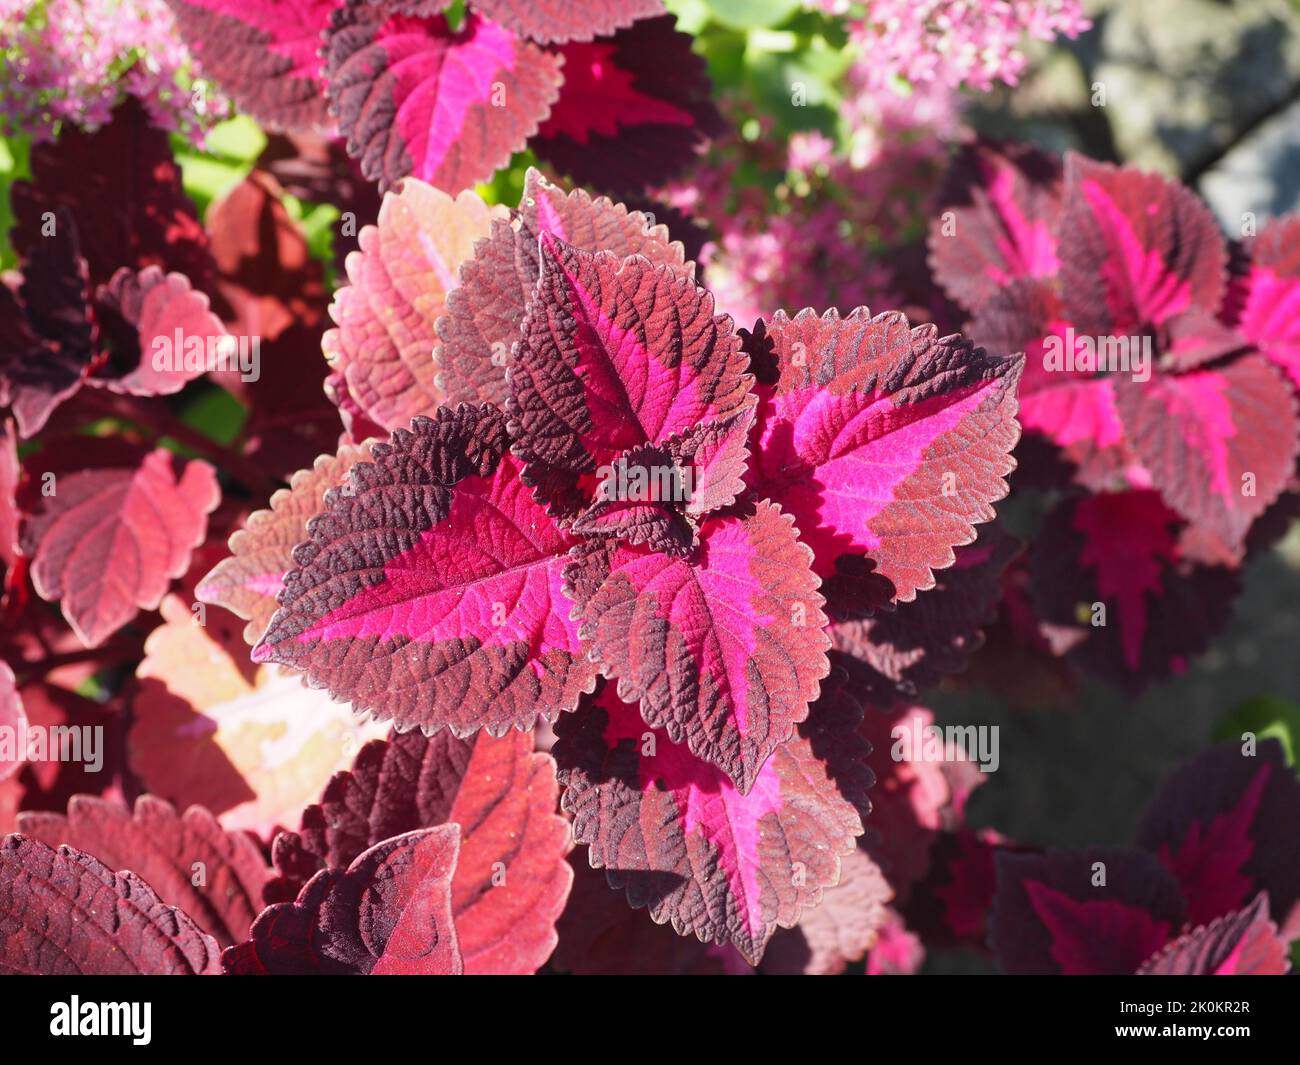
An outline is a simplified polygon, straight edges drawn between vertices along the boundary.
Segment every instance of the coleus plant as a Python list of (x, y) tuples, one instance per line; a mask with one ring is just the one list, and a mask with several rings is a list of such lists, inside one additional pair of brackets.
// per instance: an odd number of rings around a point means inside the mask
[(453, 194), (485, 180), (525, 146), (579, 182), (619, 191), (642, 190), (678, 172), (720, 124), (703, 63), (658, 0), (591, 0), (536, 3), (508, 0), (314, 0), (290, 4), (261, 0), (168, 0), (183, 35), (202, 66), (240, 107), (270, 130), (337, 133), (366, 176), (385, 187), (410, 174)]
[[(776, 313), (742, 330), (716, 311), (683, 247), (648, 215), (528, 176), (516, 211), (409, 177), (394, 182), (328, 310), (325, 284), (266, 172), (256, 171), (209, 209), (206, 229), (182, 193), (167, 141), (129, 100), (103, 129), (41, 146), (14, 197), (21, 279), (7, 286), (0, 382), (13, 417), (0, 426), (0, 561), (5, 567), (0, 726), (103, 728), (107, 773), (0, 752), (0, 822), (20, 830), (0, 847), (0, 971), (438, 973), (606, 971), (840, 972), (869, 952), (868, 972), (914, 971), (931, 942), (983, 943), (1002, 865), (1034, 852), (963, 824), (965, 801), (981, 777), (969, 764), (898, 761), (889, 750), (896, 725), (935, 720), (917, 696), (965, 664), (1009, 585), (1043, 562), (990, 519), (1011, 468), (1020, 363), (894, 313)], [(1257, 786), (1271, 814), (1238, 833), (1204, 810), (1188, 832), (1142, 840), (1170, 868), (1206, 867), (1221, 846), (1241, 875), (1142, 946), (1167, 950), (1169, 965), (1223, 967), (1242, 936), (1269, 968), (1288, 890), (1264, 824), (1295, 825), (1280, 770)], [(142, 356), (177, 327), (188, 336), (262, 335), (264, 377), (250, 384), (225, 371), (160, 373)], [(247, 407), (247, 422), (230, 448), (189, 432), (168, 405), (219, 387)], [(1145, 547), (1191, 528), (1152, 488), (1067, 496), (1061, 507), (1151, 505)], [(104, 705), (70, 690), (94, 673), (112, 678)], [(1186, 900), (1197, 898), (1193, 874), (1173, 873)], [(163, 441), (176, 439), (205, 458), (180, 459)], [(91, 903), (94, 920), (80, 920), (68, 893)]]
[[(1190, 191), (1163, 177), (1068, 154), (1064, 163), (1024, 146), (978, 142), (959, 152), (930, 233), (930, 261), (939, 284), (969, 313), (971, 337), (991, 350), (1027, 353), (1019, 400), (1029, 446), (1026, 483), (1075, 493), (1059, 501), (1031, 558), (1036, 605), (1059, 646), (1130, 688), (1183, 667), (1224, 621), (1242, 560), (1286, 526), (1272, 517), (1293, 509), (1300, 441), (1294, 313), (1300, 290), (1287, 250), (1296, 219), (1271, 220), (1255, 235), (1255, 219), (1243, 219), (1243, 240), (1228, 242), (1208, 209)], [(1114, 613), (1108, 627), (1087, 615), (1099, 603)]]
[[(960, 665), (988, 614), (1008, 545), (996, 538), (970, 546), (1011, 470), (1017, 364), (892, 314), (782, 314), (738, 332), (698, 284), (682, 247), (648, 216), (529, 175), (520, 209), (510, 213), (408, 178), (392, 191), (350, 261), (323, 346), (334, 367), (329, 388), (354, 439), (297, 475), (231, 540), (232, 555), (197, 584), (197, 596), (245, 615), (256, 667), (219, 617), (200, 627), (170, 581), (211, 556), (192, 547), (239, 517), (239, 487), (257, 494), (270, 479), (247, 460), (260, 439), (287, 440), (256, 400), (299, 363), (303, 327), (322, 326), (320, 278), (304, 265), (265, 176), (255, 175), (212, 208), (206, 233), (181, 195), (167, 145), (128, 103), (102, 131), (68, 135), (33, 156), (34, 182), (15, 195), (25, 277), (41, 276), (42, 258), (58, 251), (58, 316), (18, 294), (12, 305), (37, 340), (7, 356), (10, 405), (31, 393), (44, 420), (6, 426), (6, 483), (23, 481), (5, 577), (18, 611), (29, 566), (41, 597), (59, 600), (82, 641), (131, 658), (135, 612), (162, 606), (129, 695), (133, 717), (113, 765), (129, 764), (131, 785), (167, 794), (128, 814), (117, 785), (67, 806), (69, 793), (100, 782), (65, 772), (43, 784), (18, 766), (19, 793), (69, 820), (24, 819), (24, 840), (6, 851), (7, 888), (17, 907), (50, 907), (47, 938), (18, 937), (5, 968), (102, 968), (42, 882), (92, 877), (116, 912), (118, 963), (144, 971), (210, 971), (218, 947), (232, 970), (395, 971), (534, 971), (551, 952), (571, 876), (565, 822), (552, 811), (559, 791), (610, 897), (635, 917), (624, 896), (676, 929), (758, 961), (777, 928), (795, 926), (828, 972), (861, 955), (888, 924), (885, 903), (898, 890), (856, 844), (869, 803), (864, 694), (872, 685), (886, 704)], [(255, 386), (211, 375), (254, 405), (242, 452), (209, 449), (235, 493), (223, 504), (209, 463), (142, 448), (131, 428), (87, 453), (66, 430), (103, 416), (149, 427), (173, 381), (140, 372), (165, 315), (142, 313), (155, 287), (201, 307), (200, 334), (263, 331), (276, 354)], [(311, 811), (275, 851), (276, 876), (247, 862), (242, 830), (268, 836), (299, 819), (301, 783), (337, 767), (338, 717), (270, 665), (287, 661), (355, 707), (398, 725), (392, 751), (427, 750), (442, 799), (419, 799), (434, 777), (393, 785), (413, 810), (352, 844), (321, 849)], [(201, 905), (163, 865), (132, 880), (129, 856), (144, 820), (194, 846), (213, 831), (209, 806), (224, 834), (203, 845), (237, 863), (242, 896), (274, 904), (262, 919)], [(72, 695), (32, 677), (26, 636), (12, 650), (25, 678), (5, 703), (10, 719), (43, 721)], [(144, 209), (111, 226), (94, 210), (97, 175), (131, 186)], [(132, 580), (82, 580), (89, 545), (95, 559), (132, 551), (147, 563)], [(480, 803), (536, 826), (539, 850), (516, 852), (520, 821), (505, 820), (499, 840), (457, 826), (481, 823)], [(383, 913), (414, 898), (432, 923), (394, 931)], [(554, 756), (535, 751), (527, 729), (555, 722)], [(121, 143), (107, 172), (77, 163)], [(378, 755), (362, 749), (347, 779), (362, 780)], [(527, 913), (537, 922), (528, 938), (501, 940)], [(288, 959), (266, 946), (292, 943), (294, 927), (306, 938)], [(40, 444), (19, 465), (17, 431)], [(256, 764), (268, 741), (276, 744), (276, 769)], [(634, 822), (643, 846), (627, 850), (623, 826)], [(628, 493), (641, 476), (666, 490)], [(833, 621), (851, 655), (831, 650)], [(45, 386), (65, 355), (72, 370)], [(165, 418), (150, 437), (183, 429)], [(60, 489), (40, 496), (48, 470)]]
[[(827, 684), (830, 616), (854, 617), (914, 600), (990, 516), (1010, 467), (1017, 365), (893, 314), (778, 315), (739, 333), (694, 280), (680, 248), (645, 216), (580, 192), (566, 194), (531, 172), (519, 211), (497, 218), (469, 192), (454, 198), (410, 178), (389, 195), (379, 222), (351, 261), (326, 347), (388, 387), (388, 394), (357, 386), (358, 418), (386, 418), (395, 400), (411, 422), (363, 454), (349, 450), (305, 476), (232, 544), (235, 554), (200, 585), (199, 594), (262, 620), (278, 587), (278, 606), (253, 650), (253, 660), (278, 662), (400, 730), (499, 735), (555, 722), (560, 775), (579, 840), (632, 902), (702, 939), (729, 940), (754, 961), (777, 924), (788, 925), (838, 877), (838, 857), (861, 831), (868, 775), (850, 741), (863, 707)], [(399, 345), (364, 322), (394, 322), (398, 338), (436, 332), (441, 344), (432, 391), (403, 369)], [(323, 505), (288, 564), (283, 548), (326, 486)], [(763, 843), (768, 819), (798, 850), (771, 852)], [(807, 880), (771, 898), (761, 884), (791, 880), (791, 862)], [(448, 274), (459, 264), (460, 284), (447, 296)], [(664, 492), (624, 491), (639, 480)], [(700, 808), (705, 793), (730, 797)]]

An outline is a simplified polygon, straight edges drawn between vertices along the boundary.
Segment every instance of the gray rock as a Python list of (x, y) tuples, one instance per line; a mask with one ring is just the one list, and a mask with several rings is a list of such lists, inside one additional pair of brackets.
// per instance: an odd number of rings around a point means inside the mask
[(1092, 74), (1105, 89), (1107, 115), (1120, 156), (1132, 162), (1171, 173), (1192, 172), (1290, 97), (1300, 78), (1300, 13), (1285, 0), (1261, 0), (1248, 4), (1231, 5), (1211, 0), (1144, 0), (1115, 4), (1103, 19), (1099, 59)]
[(1226, 154), (1201, 177), (1199, 189), (1229, 234), (1236, 235), (1241, 232), (1243, 216), (1251, 215), (1258, 221), (1300, 209), (1300, 100), (1263, 123)]

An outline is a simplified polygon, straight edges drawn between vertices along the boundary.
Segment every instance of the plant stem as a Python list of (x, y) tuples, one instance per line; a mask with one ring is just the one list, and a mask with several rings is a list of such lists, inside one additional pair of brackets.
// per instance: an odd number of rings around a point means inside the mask
[(126, 397), (96, 389), (83, 389), (82, 394), (107, 415), (136, 424), (152, 433), (155, 438), (169, 437), (186, 447), (212, 460), (219, 468), (237, 479), (255, 495), (266, 500), (281, 484), (244, 456), (197, 431), (175, 416), (161, 401), (154, 397)]

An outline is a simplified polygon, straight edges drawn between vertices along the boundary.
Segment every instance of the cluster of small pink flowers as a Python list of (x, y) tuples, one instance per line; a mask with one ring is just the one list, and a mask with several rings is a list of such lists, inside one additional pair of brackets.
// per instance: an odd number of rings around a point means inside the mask
[[(872, 0), (865, 10), (844, 0), (809, 0), (810, 5), (844, 21), (855, 57), (847, 72), (840, 104), (842, 144), (818, 133), (797, 133), (783, 141), (763, 116), (748, 114), (740, 101), (723, 102), (736, 128), (751, 127), (749, 137), (733, 134), (716, 145), (688, 179), (668, 191), (671, 203), (706, 222), (717, 235), (701, 254), (709, 283), (722, 308), (744, 323), (764, 308), (884, 306), (903, 306), (912, 288), (900, 274), (895, 253), (920, 240), (951, 142), (961, 134), (962, 89), (988, 91), (999, 81), (1015, 85), (1029, 62), (1021, 49), (1026, 37), (1050, 40), (1061, 34), (1073, 37), (1089, 27), (1078, 0)], [(768, 175), (768, 182), (755, 184), (754, 174)]]
[[(945, 147), (933, 137), (876, 138), (862, 143), (858, 154), (839, 152), (831, 139), (816, 132), (795, 133), (786, 144), (772, 135), (769, 118), (737, 116), (741, 127), (758, 122), (757, 136), (732, 135), (719, 143), (690, 179), (668, 190), (670, 204), (708, 223), (717, 236), (701, 254), (708, 284), (720, 307), (745, 326), (777, 306), (793, 313), (810, 304), (818, 309), (896, 306), (902, 300), (885, 253), (914, 235), (943, 166)], [(776, 180), (771, 188), (742, 180), (741, 173), (764, 173)]]
[[(989, 92), (997, 82), (1016, 85), (1028, 62), (1021, 46), (1026, 37), (1049, 41), (1060, 35), (1075, 37), (1090, 26), (1078, 0), (871, 0), (866, 19), (853, 25), (853, 31), (881, 84), (898, 78), (913, 86), (932, 84)], [(837, 0), (819, 0), (820, 6), (834, 11)]]
[(197, 140), (212, 122), (228, 114), (227, 102), (204, 83), (192, 79), (193, 61), (179, 36), (165, 0), (0, 0), (0, 132), (32, 134), (37, 140), (50, 140), (65, 123), (92, 130), (103, 124), (126, 92), (142, 100), (160, 127), (179, 130)]

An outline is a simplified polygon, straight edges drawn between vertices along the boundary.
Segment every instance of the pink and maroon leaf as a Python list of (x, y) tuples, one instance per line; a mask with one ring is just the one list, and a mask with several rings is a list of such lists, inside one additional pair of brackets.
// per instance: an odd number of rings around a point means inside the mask
[(826, 622), (808, 548), (801, 543), (791, 518), (771, 503), (760, 502), (750, 514), (711, 518), (700, 529), (700, 546), (690, 558), (675, 557), (611, 541), (591, 541), (577, 550), (565, 577), (584, 645), (608, 677), (616, 679), (620, 697), (639, 703), (646, 723), (729, 775), (743, 795), (750, 792), (771, 752), (793, 735), (828, 672)]
[(1100, 493), (1062, 502), (1046, 517), (1041, 533), (1032, 546), (1029, 559), (1034, 604), (1039, 617), (1062, 634), (1069, 633), (1070, 656), (1126, 688), (1136, 689), (1153, 680), (1181, 672), (1227, 621), (1240, 581), (1232, 570), (1198, 565), (1183, 558), (1177, 535), (1179, 519), (1152, 490)]
[(360, 160), (365, 176), (386, 186), (410, 174), (454, 194), (486, 179), (535, 133), (559, 94), (562, 60), (472, 11), (453, 32), (443, 14), (419, 19), (353, 0), (333, 15), (326, 46), (328, 95), (350, 155)]
[(962, 147), (953, 161), (939, 198), (945, 210), (931, 225), (929, 235), (929, 260), (935, 278), (951, 297), (974, 312), (1011, 281), (1022, 278), (1053, 278), (1059, 269), (1056, 226), (1061, 208), (1062, 169), (1059, 160), (1030, 146), (1011, 143), (980, 142)]
[(707, 139), (722, 127), (722, 119), (711, 97), (711, 87), (704, 61), (692, 49), (692, 36), (677, 30), (674, 15), (639, 20), (607, 38), (569, 43), (558, 48), (564, 62), (564, 83), (558, 101), (529, 144), (538, 155), (577, 183), (620, 192), (639, 192), (670, 179), (690, 163)]
[(998, 883), (992, 911), (990, 941), (996, 958), (1003, 971), (1011, 974), (1114, 975), (1132, 974), (1182, 927), (1186, 910), (1176, 881), (1154, 857), (1138, 850), (1097, 849), (1077, 852), (1050, 852), (1044, 855), (1002, 853), (997, 856)]
[(1081, 333), (1116, 335), (1143, 332), (1195, 307), (1215, 314), (1225, 292), (1227, 245), (1211, 212), (1193, 192), (1161, 175), (1100, 163), (1071, 152), (1065, 164), (1065, 206), (1059, 231), (1068, 237), (1061, 250), (1060, 280), (1070, 319)]
[(1286, 975), (1291, 968), (1286, 944), (1278, 934), (1277, 926), (1270, 920), (1268, 896), (1261, 892), (1247, 908), (1222, 916), (1183, 935), (1141, 965), (1138, 975)]
[(527, 173), (517, 217), (510, 222), (494, 221), (489, 236), (476, 245), (473, 258), (461, 265), (461, 284), (448, 295), (446, 316), (436, 326), (441, 341), (434, 354), (440, 369), (438, 381), (451, 402), (489, 402), (504, 406), (510, 396), (505, 375), (540, 273), (539, 239), (543, 232), (587, 252), (607, 251), (622, 258), (635, 254), (671, 267), (680, 276), (693, 277), (695, 264), (685, 261), (683, 245), (670, 239), (667, 229), (645, 213), (630, 210), (603, 197), (594, 198), (578, 187), (567, 194), (531, 167)]
[(776, 927), (791, 927), (841, 877), (842, 857), (850, 852), (869, 806), (866, 796), (871, 776), (861, 761), (866, 747), (853, 734), (862, 706), (838, 686), (796, 735), (775, 750), (747, 795), (739, 792), (727, 775), (674, 742), (661, 730), (648, 730), (635, 705), (620, 700), (611, 684), (558, 726), (555, 752), (565, 789), (564, 807), (574, 815), (575, 838), (590, 845), (591, 866), (605, 869), (611, 888), (624, 891), (631, 906), (648, 908), (652, 919), (706, 942), (731, 942), (752, 964), (758, 962)]
[(1165, 501), (1191, 523), (1202, 525), (1240, 555), (1252, 523), (1277, 499), (1292, 477), (1300, 450), (1300, 423), (1296, 397), (1279, 369), (1258, 353), (1220, 365), (1176, 375), (1160, 375), (1144, 385), (1121, 378), (1116, 390), (1117, 405), (1134, 452)]
[(526, 463), (526, 477), (556, 514), (570, 511), (591, 494), (580, 491), (578, 480), (614, 460), (620, 453), (645, 443), (664, 445), (670, 437), (700, 423), (728, 417), (752, 402), (745, 358), (729, 317), (714, 314), (713, 298), (706, 291), (668, 266), (656, 266), (640, 256), (622, 260), (610, 253), (587, 253), (543, 232), (541, 239), (541, 273), (509, 375), (513, 449)]
[(1240, 742), (1225, 743), (1205, 752), (1171, 775), (1145, 814), (1138, 833), (1139, 844), (1156, 854), (1178, 881), (1188, 902), (1189, 920), (1200, 925), (1248, 905), (1258, 891), (1267, 891), (1270, 908), (1284, 921), (1300, 899), (1300, 849), (1295, 846), (1295, 825), (1300, 822), (1300, 782), (1288, 766), (1279, 741), (1270, 738), (1247, 750)]
[(1241, 332), (1265, 354), (1285, 370), (1293, 383), (1300, 389), (1300, 216), (1290, 215), (1282, 219), (1269, 223), (1249, 246), (1249, 268), (1243, 283), (1245, 289), (1236, 323)]
[(862, 307), (846, 318), (804, 311), (792, 320), (779, 312), (766, 326), (776, 361), (776, 383), (762, 387), (749, 483), (756, 495), (773, 500), (792, 516), (814, 554), (814, 571), (825, 580), (855, 562), (871, 573), (871, 582), (852, 581), (848, 595), (836, 595), (834, 581), (827, 585), (833, 609), (853, 615), (890, 602), (907, 602), (936, 582), (933, 571), (953, 564), (954, 548), (975, 540), (974, 525), (993, 519), (992, 502), (1007, 494), (1005, 477), (1015, 465), (1009, 454), (1019, 435), (1015, 391), (1023, 360), (993, 358), (956, 335), (940, 338), (934, 325), (911, 328), (903, 314), (891, 312), (873, 317)]
[(330, 125), (325, 106), (323, 65), (319, 56), (324, 32), (340, 0), (167, 0), (183, 37), (204, 70), (241, 109), (248, 112), (266, 129), (276, 131), (325, 128)]
[(1069, 324), (1060, 295), (1053, 284), (1035, 279), (1020, 279), (997, 290), (984, 301), (971, 326), (972, 340), (996, 354), (1025, 353), (1025, 368), (1019, 387), (1019, 419), (1026, 432), (1040, 435), (1060, 449), (1065, 459), (1075, 466), (1074, 480), (1097, 491), (1113, 488), (1136, 463), (1117, 406), (1114, 379), (1062, 366), (1048, 365), (1048, 344), (1058, 344), (1064, 353)]
[(347, 487), (327, 494), (323, 513), (308, 526), (311, 539), (293, 553), (297, 568), (286, 575), (281, 606), (252, 656), (258, 661), (272, 660), (304, 671), (310, 684), (404, 729), (419, 726), (431, 733), (445, 726), (464, 737), (484, 727), (497, 736), (512, 727), (525, 729), (571, 708), (594, 681), (595, 667), (584, 656), (561, 589), (561, 574), (574, 541), (554, 525), (520, 479), (520, 463), (506, 451), (505, 419), (492, 407), (441, 408), (434, 419), (415, 418), (411, 431), (396, 430), (389, 444), (375, 445), (371, 462), (354, 466)]

